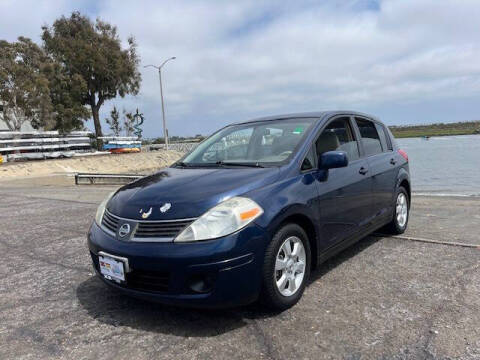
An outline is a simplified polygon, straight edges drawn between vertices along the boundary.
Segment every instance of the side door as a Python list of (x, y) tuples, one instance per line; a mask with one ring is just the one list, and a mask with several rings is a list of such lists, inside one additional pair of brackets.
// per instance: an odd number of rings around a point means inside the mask
[(317, 184), (319, 196), (318, 207), (319, 205), (322, 249), (327, 248), (340, 242), (359, 230), (371, 220), (369, 209), (371, 209), (371, 180), (368, 173), (368, 162), (361, 155), (359, 144), (353, 127), (352, 118), (348, 116), (340, 116), (330, 120), (317, 138), (315, 144), (317, 160), (324, 152), (336, 150), (346, 152), (349, 162), (348, 167), (331, 169), (325, 174), (325, 170), (317, 170)]
[(364, 152), (368, 163), (372, 181), (372, 205), (374, 213), (374, 222), (381, 222), (384, 218), (389, 217), (393, 208), (393, 192), (395, 188), (395, 184), (397, 167), (392, 145), (385, 133), (386, 131), (382, 124), (367, 118), (355, 117), (355, 121), (360, 134)]

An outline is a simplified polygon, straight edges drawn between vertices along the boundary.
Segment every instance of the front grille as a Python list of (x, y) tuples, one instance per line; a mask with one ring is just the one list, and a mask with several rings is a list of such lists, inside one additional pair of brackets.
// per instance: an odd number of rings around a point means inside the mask
[(173, 238), (177, 236), (181, 231), (191, 224), (193, 220), (178, 220), (180, 221), (162, 222), (140, 222), (134, 236), (140, 238), (153, 238), (157, 237), (162, 238)]
[[(148, 271), (135, 269), (131, 269), (131, 271), (125, 274), (126, 283), (120, 284), (113, 282), (116, 285), (126, 288), (142, 291), (156, 293), (163, 293), (168, 292), (169, 286), (169, 272), (163, 271)], [(92, 260), (97, 271), (100, 272), (98, 256), (91, 252)]]
[[(102, 226), (107, 230), (113, 233), (116, 233), (119, 226), (121, 226), (124, 222), (128, 222), (134, 229), (130, 239), (133, 241), (137, 240), (140, 241), (149, 241), (146, 239), (173, 239), (182, 231), (192, 223), (196, 219), (189, 219), (149, 221), (128, 219), (124, 219), (112, 214), (106, 209), (102, 221)], [(131, 223), (136, 223), (138, 226), (133, 227)]]
[(107, 211), (105, 211), (104, 214), (102, 221), (102, 225), (106, 227), (110, 231), (115, 233), (117, 229), (118, 225), (119, 219), (111, 214)]

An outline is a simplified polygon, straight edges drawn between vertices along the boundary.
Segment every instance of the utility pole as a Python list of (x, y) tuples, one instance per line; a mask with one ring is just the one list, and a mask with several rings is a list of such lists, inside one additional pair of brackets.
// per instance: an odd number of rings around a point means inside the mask
[(171, 57), (166, 60), (159, 66), (152, 65), (148, 65), (144, 66), (144, 68), (151, 67), (158, 69), (159, 75), (160, 90), (161, 96), (162, 113), (163, 125), (163, 131), (166, 150), (168, 150), (168, 130), (166, 126), (165, 112), (164, 105), (163, 91), (162, 76), (161, 72), (162, 68), (168, 61), (176, 59), (176, 57)]

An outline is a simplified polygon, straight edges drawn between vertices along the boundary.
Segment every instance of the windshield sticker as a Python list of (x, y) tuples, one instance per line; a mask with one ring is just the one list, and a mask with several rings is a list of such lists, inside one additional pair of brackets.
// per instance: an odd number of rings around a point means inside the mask
[(295, 134), (301, 134), (303, 132), (304, 128), (302, 127), (296, 127), (293, 132)]

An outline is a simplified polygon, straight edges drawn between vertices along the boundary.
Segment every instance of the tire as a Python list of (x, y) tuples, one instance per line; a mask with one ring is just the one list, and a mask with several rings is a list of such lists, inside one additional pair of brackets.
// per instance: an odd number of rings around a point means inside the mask
[[(385, 226), (384, 230), (390, 234), (398, 235), (404, 233), (408, 225), (409, 216), (410, 212), (410, 203), (408, 193), (404, 187), (400, 186), (397, 190), (395, 195), (393, 207), (394, 207), (393, 217), (390, 223)], [(400, 207), (398, 202), (400, 197), (403, 197), (406, 208)], [(403, 210), (405, 218), (399, 217), (398, 211), (402, 211)]]
[[(278, 230), (267, 248), (265, 255), (262, 274), (263, 279), (262, 288), (260, 296), (260, 302), (269, 309), (282, 311), (291, 307), (297, 303), (303, 294), (310, 273), (311, 255), (309, 241), (306, 233), (303, 228), (294, 223), (290, 223), (283, 226)], [(303, 278), (301, 275), (301, 261), (303, 261)], [(287, 254), (288, 250), (288, 246), (290, 246), (291, 254)], [(277, 257), (279, 261), (277, 265)], [(277, 285), (277, 280), (280, 285)]]

